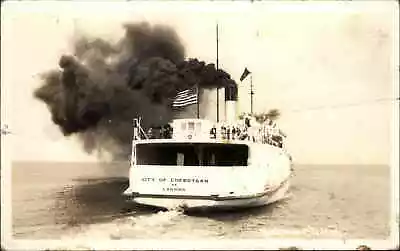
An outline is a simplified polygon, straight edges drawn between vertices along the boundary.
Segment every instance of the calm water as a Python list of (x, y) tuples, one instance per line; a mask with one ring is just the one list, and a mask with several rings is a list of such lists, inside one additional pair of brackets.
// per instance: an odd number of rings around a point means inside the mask
[(127, 164), (116, 163), (111, 164), (31, 163), (14, 163), (12, 170), (12, 210), (14, 238), (28, 239), (92, 237), (113, 239), (134, 238), (202, 238), (206, 237), (235, 238), (254, 238), (277, 237), (302, 238), (384, 238), (389, 235), (389, 214), (390, 174), (389, 167), (383, 166), (296, 166), (296, 172), (288, 198), (282, 202), (260, 208), (235, 212), (212, 213), (192, 215), (186, 215), (176, 211), (163, 212), (136, 206), (124, 201), (121, 193), (127, 186)]

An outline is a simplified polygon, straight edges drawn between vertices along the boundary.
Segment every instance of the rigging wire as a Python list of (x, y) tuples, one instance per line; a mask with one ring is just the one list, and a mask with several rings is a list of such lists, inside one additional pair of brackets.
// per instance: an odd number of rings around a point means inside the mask
[(287, 112), (293, 112), (295, 113), (300, 112), (304, 112), (316, 110), (332, 109), (341, 108), (351, 107), (356, 106), (367, 105), (375, 103), (380, 103), (393, 101), (395, 102), (400, 100), (400, 97), (396, 97), (398, 98), (380, 98), (373, 100), (363, 101), (355, 103), (338, 104), (332, 105), (327, 105), (311, 107), (307, 108), (297, 109), (287, 109), (289, 110), (284, 109), (286, 113)]

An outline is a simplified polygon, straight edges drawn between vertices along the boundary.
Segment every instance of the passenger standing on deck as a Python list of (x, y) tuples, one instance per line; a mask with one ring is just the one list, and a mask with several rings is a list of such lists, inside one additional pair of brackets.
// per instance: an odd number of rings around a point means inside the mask
[(153, 137), (153, 133), (152, 128), (151, 126), (148, 130), (147, 134), (148, 138), (152, 139)]
[(225, 126), (221, 126), (221, 133), (222, 139), (225, 139), (226, 137), (226, 130)]
[(160, 138), (164, 139), (165, 137), (165, 126), (161, 126), (160, 131)]
[(250, 123), (250, 119), (249, 118), (245, 118), (245, 126), (247, 127), (251, 127)]
[(173, 132), (173, 127), (168, 124), (168, 138), (172, 138)]
[(210, 131), (211, 137), (212, 139), (216, 139), (216, 128), (214, 124)]
[(164, 139), (168, 139), (169, 137), (169, 131), (168, 124), (167, 124), (163, 126), (162, 129), (162, 136)]

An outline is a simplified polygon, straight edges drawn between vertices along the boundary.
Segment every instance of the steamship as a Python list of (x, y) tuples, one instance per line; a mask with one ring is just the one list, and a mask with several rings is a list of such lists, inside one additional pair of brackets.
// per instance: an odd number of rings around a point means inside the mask
[[(258, 123), (253, 114), (253, 87), (251, 74), (251, 113), (243, 117), (236, 116), (237, 84), (225, 86), (225, 116), (223, 121), (219, 120), (219, 91), (217, 87), (217, 120), (200, 119), (199, 112), (199, 86), (195, 87), (196, 93), (186, 90), (179, 92), (172, 105), (178, 107), (197, 104), (197, 118), (183, 118), (175, 119), (169, 124), (161, 128), (149, 128), (147, 132), (141, 127), (141, 118), (134, 119), (133, 127), (132, 153), (130, 158), (129, 187), (123, 192), (128, 198), (136, 203), (168, 209), (230, 209), (261, 206), (272, 203), (284, 198), (289, 188), (289, 183), (292, 172), (292, 160), (285, 146), (286, 135), (269, 121)], [(218, 70), (218, 22), (216, 29), (217, 61)], [(251, 73), (246, 68), (239, 81)]]
[[(225, 120), (214, 123), (210, 120), (197, 118), (174, 119), (169, 125), (157, 129), (151, 128), (147, 131), (141, 127), (140, 118), (134, 119), (133, 128), (132, 154), (130, 159), (129, 186), (124, 193), (128, 198), (136, 203), (167, 209), (230, 209), (261, 206), (272, 203), (284, 198), (289, 188), (289, 182), (292, 172), (292, 164), (291, 157), (286, 149), (285, 144), (286, 135), (269, 121), (259, 123), (250, 115), (240, 118), (236, 116), (236, 104), (237, 96), (232, 98), (232, 90), (225, 88)], [(192, 95), (181, 96), (182, 102), (186, 104), (197, 101)], [(179, 100), (175, 105), (180, 105)]]

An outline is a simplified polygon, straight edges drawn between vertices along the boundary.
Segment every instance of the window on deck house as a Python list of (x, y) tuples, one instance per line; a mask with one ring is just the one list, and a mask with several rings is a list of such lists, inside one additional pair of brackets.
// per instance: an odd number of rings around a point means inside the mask
[(200, 143), (196, 144), (178, 144), (151, 144), (137, 145), (137, 151), (136, 153), (138, 165), (162, 165), (185, 166), (246, 166), (248, 163), (248, 148), (246, 145), (232, 144), (204, 144)]

